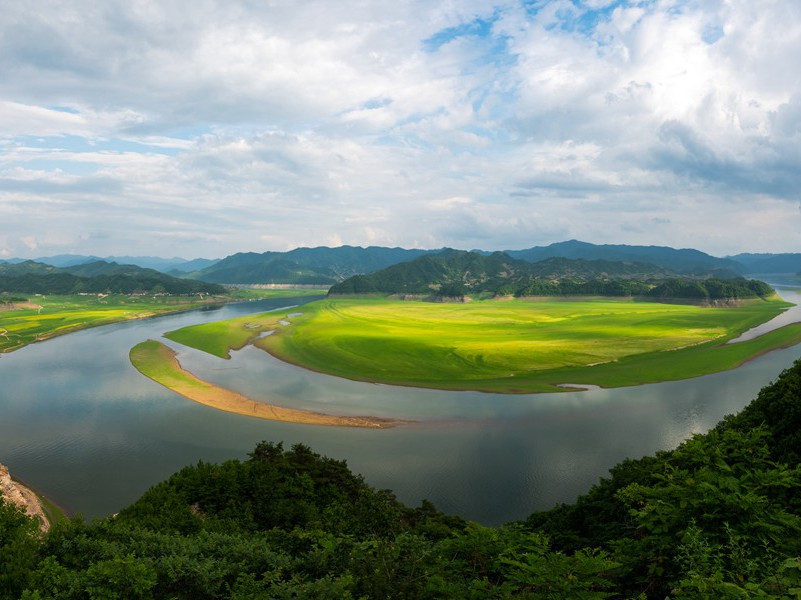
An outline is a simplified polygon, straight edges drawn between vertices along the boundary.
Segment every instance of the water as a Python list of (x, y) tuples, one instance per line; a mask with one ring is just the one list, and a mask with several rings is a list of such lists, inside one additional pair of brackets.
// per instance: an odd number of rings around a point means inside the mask
[[(128, 362), (128, 351), (138, 342), (187, 325), (285, 306), (290, 301), (275, 299), (90, 329), (26, 347), (0, 358), (0, 459), (17, 475), (70, 510), (89, 516), (106, 516), (135, 500), (149, 487), (188, 463), (243, 458), (259, 440), (283, 441), (287, 447), (299, 441), (328, 456), (343, 458), (373, 486), (392, 489), (402, 501), (414, 505), (426, 497), (440, 508), (490, 525), (505, 522), (576, 498), (620, 460), (670, 448), (693, 433), (707, 430), (725, 415), (740, 409), (801, 354), (801, 346), (768, 354), (736, 370), (688, 380), (612, 390), (594, 389), (585, 392), (536, 395), (506, 395), (414, 389), (354, 382), (312, 372), (278, 361), (254, 347), (245, 348), (226, 361), (175, 345), (182, 363), (200, 376), (253, 397), (323, 412), (418, 418), (417, 425), (386, 430), (325, 427), (263, 421), (219, 411), (193, 403), (140, 375)], [(801, 303), (800, 291), (781, 287), (780, 293), (790, 301)]]

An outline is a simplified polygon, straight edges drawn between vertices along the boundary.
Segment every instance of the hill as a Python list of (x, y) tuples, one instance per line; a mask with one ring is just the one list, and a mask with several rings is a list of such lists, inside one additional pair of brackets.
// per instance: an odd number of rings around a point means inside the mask
[(781, 254), (739, 254), (728, 258), (735, 260), (743, 265), (747, 273), (795, 273), (801, 270), (801, 253), (783, 253)]
[(88, 523), (76, 518), (40, 536), (35, 522), (10, 505), (0, 502), (0, 598), (209, 598), (483, 598), (684, 599), (753, 598), (783, 600), (798, 597), (801, 554), (801, 363), (797, 361), (738, 415), (727, 418), (709, 433), (696, 435), (673, 450), (617, 464), (606, 477), (576, 501), (495, 529), (443, 514), (425, 500), (417, 509), (404, 506), (391, 492), (372, 489), (343, 462), (323, 457), (302, 444), (285, 451), (281, 444), (260, 442), (246, 460), (189, 466), (147, 491), (139, 500), (113, 517)]
[(373, 272), (391, 265), (409, 260), (434, 251), (398, 248), (341, 246), (336, 248), (323, 247), (309, 248), (299, 248), (286, 252), (239, 253), (226, 257), (213, 265), (191, 274), (190, 277), (204, 281), (220, 283), (259, 284), (272, 283), (319, 284), (328, 285), (336, 283), (356, 274)]
[[(92, 255), (64, 254), (31, 259), (34, 261), (61, 268), (73, 267), (99, 261), (114, 262), (119, 264), (134, 265), (155, 270), (166, 273), (172, 271), (181, 274), (202, 269), (214, 264), (218, 260), (200, 258), (189, 260), (177, 257), (171, 258), (164, 258), (152, 256), (114, 256), (100, 257)], [(25, 262), (25, 259), (9, 259), (7, 260), (0, 260), (0, 264)]]
[(774, 292), (770, 287), (760, 282), (749, 282), (743, 279), (722, 280), (714, 278), (701, 279), (687, 276), (681, 277), (667, 269), (646, 263), (558, 258), (554, 257), (535, 263), (515, 259), (504, 253), (497, 252), (490, 255), (449, 249), (437, 254), (423, 256), (409, 262), (395, 265), (368, 275), (355, 276), (331, 287), (329, 295), (378, 294), (403, 294), (460, 297), (466, 294), (481, 294), (526, 296), (594, 295), (609, 296), (652, 296), (660, 298), (731, 299), (766, 297)]
[(59, 272), (60, 268), (30, 260), (26, 260), (20, 262), (0, 264), (0, 276), (19, 276), (29, 274), (36, 274), (41, 275)]
[(122, 265), (100, 261), (64, 268), (60, 268), (32, 261), (26, 261), (16, 264), (0, 264), (0, 292), (14, 293), (63, 294), (88, 293), (162, 293), (178, 295), (204, 293), (211, 294), (225, 293), (225, 288), (219, 285), (176, 278), (151, 269), (146, 269), (133, 265)]
[(537, 262), (548, 258), (559, 257), (577, 259), (649, 263), (681, 274), (696, 275), (709, 275), (721, 277), (730, 277), (744, 272), (743, 266), (734, 260), (715, 257), (695, 249), (675, 249), (670, 247), (625, 245), (599, 245), (573, 240), (540, 247), (534, 247), (522, 250), (508, 250), (504, 252), (514, 258), (531, 262)]

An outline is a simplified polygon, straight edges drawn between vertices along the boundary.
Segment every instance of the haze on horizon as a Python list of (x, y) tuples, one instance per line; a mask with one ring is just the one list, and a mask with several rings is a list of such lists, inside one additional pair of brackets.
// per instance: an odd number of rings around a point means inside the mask
[(527, 247), (575, 238), (596, 243), (654, 244), (696, 248), (718, 255), (749, 251), (801, 251), (801, 3), (778, 0), (602, 0), (405, 2), (285, 1), (69, 2), (4, 0), (0, 38), (0, 257), (32, 257), (65, 253), (219, 257), (235, 252), (340, 244), (498, 249)]

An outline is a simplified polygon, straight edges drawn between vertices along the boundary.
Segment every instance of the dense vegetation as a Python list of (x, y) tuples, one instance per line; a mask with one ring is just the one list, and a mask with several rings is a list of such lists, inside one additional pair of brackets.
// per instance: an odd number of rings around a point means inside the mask
[(39, 539), (31, 521), (9, 506), (0, 504), (0, 597), (33, 599), (148, 598), (427, 598), (642, 599), (797, 598), (801, 584), (801, 418), (801, 360), (737, 415), (726, 419), (708, 434), (695, 436), (674, 450), (622, 463), (578, 501), (499, 528), (488, 528), (440, 513), (428, 502), (413, 510), (398, 502), (390, 492), (371, 489), (342, 462), (322, 457), (301, 444), (285, 452), (280, 444), (260, 443), (247, 460), (187, 467), (157, 486), (117, 516), (88, 524), (76, 518)]
[(648, 291), (647, 295), (656, 298), (687, 298), (704, 300), (727, 299), (768, 298), (776, 293), (768, 284), (761, 281), (753, 280), (746, 280), (741, 278), (728, 280), (712, 279), (697, 280), (679, 279), (674, 278), (663, 281), (655, 287)]
[(764, 283), (740, 278), (726, 279), (680, 276), (669, 270), (648, 263), (575, 259), (552, 257), (534, 263), (515, 259), (506, 254), (498, 252), (488, 255), (483, 253), (446, 250), (438, 254), (422, 256), (412, 261), (395, 265), (368, 275), (356, 275), (330, 288), (330, 295), (393, 294), (458, 298), (468, 294), (485, 294), (505, 296), (568, 296), (573, 295), (618, 297), (641, 296), (663, 299), (682, 298), (706, 301), (721, 299), (765, 298), (773, 294), (773, 290)]
[(123, 294), (140, 293), (162, 293), (180, 295), (204, 293), (209, 294), (225, 294), (225, 288), (216, 284), (177, 278), (160, 272), (131, 265), (122, 265), (100, 261), (71, 267), (59, 268), (32, 261), (26, 261), (21, 263), (0, 265), (0, 292), (19, 292), (33, 294), (50, 294), (105, 293)]

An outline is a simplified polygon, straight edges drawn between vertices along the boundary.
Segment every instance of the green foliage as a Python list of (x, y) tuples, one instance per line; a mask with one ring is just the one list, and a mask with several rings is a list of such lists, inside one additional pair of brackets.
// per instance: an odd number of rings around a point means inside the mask
[(734, 300), (754, 298), (768, 298), (776, 293), (768, 284), (761, 281), (740, 278), (726, 280), (711, 278), (701, 280), (673, 279), (666, 280), (647, 292), (648, 296), (656, 298), (683, 298), (710, 301), (710, 300), (729, 299)]
[(37, 523), (32, 519), (28, 517), (17, 507), (4, 501), (0, 495), (0, 600), (18, 598), (28, 579), (29, 574), (35, 563), (38, 543), (37, 537), (38, 529)]
[(459, 297), (468, 293), (523, 297), (530, 296), (589, 296), (674, 298), (704, 301), (725, 299), (766, 298), (775, 293), (766, 283), (739, 278), (733, 279), (678, 277), (672, 271), (643, 262), (620, 262), (574, 258), (552, 257), (534, 263), (516, 259), (499, 251), (488, 256), (484, 253), (446, 250), (436, 254), (427, 254), (408, 262), (394, 265), (368, 275), (357, 275), (334, 286), (329, 291), (330, 295), (383, 294), (403, 294)]

